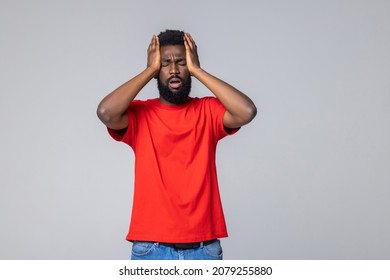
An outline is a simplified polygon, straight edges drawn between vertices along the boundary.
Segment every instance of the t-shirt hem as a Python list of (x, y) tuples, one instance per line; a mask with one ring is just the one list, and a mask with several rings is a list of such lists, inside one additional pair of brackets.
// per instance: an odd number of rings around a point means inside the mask
[(126, 238), (127, 241), (146, 241), (155, 242), (176, 243), (187, 243), (198, 242), (202, 242), (215, 239), (224, 238), (228, 237), (228, 233), (220, 233), (222, 234), (217, 234), (204, 236), (188, 238), (177, 238), (170, 236), (171, 237), (151, 236), (144, 236), (128, 235)]

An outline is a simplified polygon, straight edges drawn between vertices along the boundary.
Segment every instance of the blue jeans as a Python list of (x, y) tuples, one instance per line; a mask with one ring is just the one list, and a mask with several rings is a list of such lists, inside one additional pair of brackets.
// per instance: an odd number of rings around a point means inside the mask
[(173, 247), (164, 245), (157, 242), (141, 242), (135, 241), (132, 247), (131, 260), (222, 260), (223, 256), (220, 240), (215, 240), (215, 241), (206, 245), (201, 244), (200, 248), (192, 249), (177, 249)]

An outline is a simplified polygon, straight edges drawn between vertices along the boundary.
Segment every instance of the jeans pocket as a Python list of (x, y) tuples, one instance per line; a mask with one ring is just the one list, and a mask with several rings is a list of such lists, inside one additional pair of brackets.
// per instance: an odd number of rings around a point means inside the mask
[(152, 242), (140, 242), (136, 241), (133, 243), (132, 250), (132, 254), (139, 257), (148, 255), (149, 254), (155, 249), (156, 244)]
[(222, 247), (219, 240), (218, 239), (213, 242), (204, 246), (203, 249), (206, 254), (216, 259), (222, 259), (223, 253)]

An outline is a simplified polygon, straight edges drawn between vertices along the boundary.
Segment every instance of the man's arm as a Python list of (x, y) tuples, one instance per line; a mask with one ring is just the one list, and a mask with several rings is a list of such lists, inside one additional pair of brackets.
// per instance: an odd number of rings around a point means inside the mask
[(136, 96), (147, 83), (158, 74), (161, 64), (159, 40), (157, 36), (153, 36), (153, 37), (148, 49), (148, 53), (147, 68), (139, 74), (113, 91), (113, 92), (106, 96), (100, 103), (97, 109), (97, 114), (100, 119), (107, 127), (118, 130), (127, 128), (128, 124), (127, 109)]
[(188, 69), (191, 75), (198, 79), (202, 83), (219, 99), (226, 109), (226, 111), (223, 117), (223, 123), (226, 128), (235, 128), (240, 127), (250, 122), (257, 114), (257, 109), (252, 100), (243, 93), (227, 83), (215, 77), (204, 70), (200, 66), (196, 45), (189, 33), (185, 33), (184, 39), (186, 51), (186, 60)]

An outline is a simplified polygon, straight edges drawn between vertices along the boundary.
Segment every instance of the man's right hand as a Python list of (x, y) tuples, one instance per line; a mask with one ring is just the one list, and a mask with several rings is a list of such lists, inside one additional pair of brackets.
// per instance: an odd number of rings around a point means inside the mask
[(155, 74), (154, 78), (157, 78), (161, 65), (161, 58), (159, 40), (158, 36), (154, 35), (153, 35), (152, 39), (147, 51), (148, 56), (147, 59), (147, 67), (151, 69), (152, 69)]

